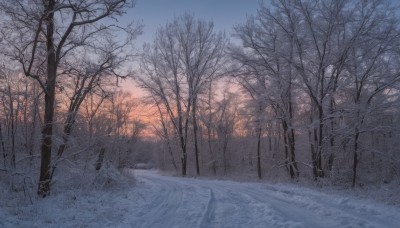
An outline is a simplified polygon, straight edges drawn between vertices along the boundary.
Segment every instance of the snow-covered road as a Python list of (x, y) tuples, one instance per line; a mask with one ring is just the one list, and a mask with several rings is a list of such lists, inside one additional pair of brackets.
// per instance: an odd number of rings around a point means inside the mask
[(248, 183), (162, 176), (155, 171), (135, 170), (135, 175), (139, 181), (134, 188), (108, 191), (102, 190), (65, 190), (44, 199), (35, 199), (33, 203), (17, 203), (12, 199), (5, 202), (0, 202), (0, 227), (126, 227), (145, 228), (150, 227), (163, 228), (238, 227), (250, 228), (257, 227), (374, 227), (388, 227), (393, 228), (400, 227), (400, 208), (366, 200), (359, 200), (337, 195), (332, 195), (293, 185), (274, 185), (259, 183)]
[(312, 190), (293, 186), (278, 186), (255, 183), (242, 183), (227, 181), (221, 181), (181, 178), (162, 176), (150, 171), (136, 171), (136, 176), (148, 186), (152, 186), (150, 192), (159, 192), (147, 204), (142, 215), (137, 215), (134, 223), (135, 227), (393, 227), (400, 227), (400, 208), (376, 204), (372, 205), (371, 202), (359, 201), (343, 197), (332, 196)]

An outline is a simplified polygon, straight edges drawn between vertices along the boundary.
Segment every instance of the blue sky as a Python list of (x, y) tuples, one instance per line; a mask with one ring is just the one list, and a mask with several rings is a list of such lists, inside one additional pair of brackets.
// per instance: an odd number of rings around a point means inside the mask
[[(123, 16), (123, 21), (126, 22), (134, 20), (137, 21), (142, 21), (144, 25), (143, 35), (137, 38), (137, 47), (141, 47), (144, 41), (151, 42), (157, 29), (165, 24), (172, 21), (174, 17), (179, 16), (186, 12), (194, 14), (196, 18), (208, 20), (213, 20), (216, 30), (225, 31), (228, 35), (231, 33), (233, 25), (245, 22), (247, 15), (256, 14), (260, 0), (136, 0), (136, 4), (135, 8), (129, 10), (128, 14)], [(399, 0), (389, 0), (389, 2), (399, 5)], [(272, 0), (262, 0), (266, 3), (268, 3)]]
[(133, 20), (138, 21), (142, 21), (144, 25), (144, 34), (137, 39), (138, 43), (148, 42), (152, 42), (156, 29), (172, 21), (176, 17), (181, 15), (186, 12), (194, 14), (196, 18), (214, 21), (215, 29), (218, 30), (225, 31), (228, 35), (231, 31), (233, 25), (244, 22), (247, 16), (256, 13), (260, 0), (137, 0), (135, 8), (129, 10), (128, 14), (124, 16), (123, 21), (129, 21)]

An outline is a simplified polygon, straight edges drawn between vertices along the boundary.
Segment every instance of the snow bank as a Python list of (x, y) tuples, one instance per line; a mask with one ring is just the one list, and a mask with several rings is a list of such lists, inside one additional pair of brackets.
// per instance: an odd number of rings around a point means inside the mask
[(121, 172), (121, 171), (117, 169), (113, 166), (108, 163), (105, 163), (99, 171), (97, 175), (95, 177), (92, 184), (96, 188), (104, 189), (113, 188), (122, 188), (127, 187), (132, 185), (136, 182), (135, 181), (132, 169), (126, 169)]

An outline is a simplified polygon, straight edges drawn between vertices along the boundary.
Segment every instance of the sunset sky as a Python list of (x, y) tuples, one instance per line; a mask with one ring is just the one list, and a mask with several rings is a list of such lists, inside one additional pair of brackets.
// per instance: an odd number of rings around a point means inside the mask
[[(144, 42), (152, 42), (157, 29), (172, 21), (176, 17), (178, 17), (187, 12), (193, 14), (196, 18), (209, 21), (213, 21), (215, 26), (215, 31), (224, 31), (229, 38), (234, 25), (245, 22), (248, 16), (256, 13), (259, 6), (260, 0), (137, 0), (136, 5), (133, 9), (130, 9), (126, 15), (124, 15), (121, 22), (126, 23), (133, 21), (141, 22), (144, 26), (142, 35), (137, 38), (136, 46), (140, 51)], [(122, 85), (124, 89), (131, 92), (136, 97), (141, 97), (144, 93), (130, 81), (125, 81)], [(263, 2), (269, 3), (268, 0)]]

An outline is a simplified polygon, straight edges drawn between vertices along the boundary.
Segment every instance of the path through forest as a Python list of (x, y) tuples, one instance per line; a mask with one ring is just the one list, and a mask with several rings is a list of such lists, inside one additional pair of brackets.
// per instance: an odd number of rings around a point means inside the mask
[(397, 227), (400, 223), (400, 208), (376, 202), (335, 195), (331, 195), (306, 188), (292, 185), (274, 185), (259, 183), (253, 183), (172, 177), (160, 175), (156, 171), (142, 170), (134, 170), (135, 175), (138, 180), (135, 187), (129, 189), (108, 191), (102, 190), (70, 190), (38, 200), (31, 204), (16, 206), (10, 201), (0, 204), (0, 227), (153, 227), (157, 228), (188, 227), (230, 227), (355, 227)]
[(397, 227), (400, 223), (400, 209), (354, 200), (344, 197), (332, 196), (309, 189), (284, 186), (278, 186), (255, 183), (241, 183), (229, 181), (219, 181), (181, 178), (162, 176), (150, 171), (136, 171), (137, 177), (154, 191), (159, 193), (148, 203), (144, 213), (133, 220), (135, 225), (146, 227)]

